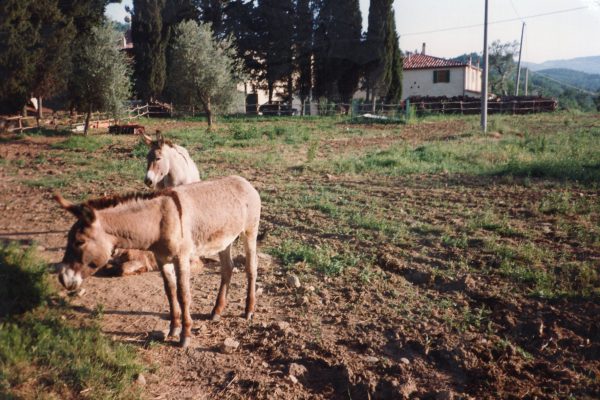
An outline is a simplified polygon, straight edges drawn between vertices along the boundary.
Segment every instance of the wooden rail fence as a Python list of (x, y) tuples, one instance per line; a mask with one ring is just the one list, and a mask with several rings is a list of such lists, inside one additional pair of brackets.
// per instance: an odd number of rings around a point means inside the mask
[[(21, 133), (29, 129), (42, 128), (53, 129), (57, 130), (60, 128), (77, 132), (83, 131), (86, 115), (82, 114), (71, 115), (67, 112), (54, 112), (50, 118), (39, 119), (33, 116), (0, 116), (0, 132), (12, 132)], [(89, 123), (91, 128), (107, 127), (118, 120), (123, 121), (128, 121), (151, 115), (152, 111), (152, 106), (146, 103), (145, 105), (135, 106), (124, 111), (122, 117), (116, 120), (109, 113), (92, 112)]]

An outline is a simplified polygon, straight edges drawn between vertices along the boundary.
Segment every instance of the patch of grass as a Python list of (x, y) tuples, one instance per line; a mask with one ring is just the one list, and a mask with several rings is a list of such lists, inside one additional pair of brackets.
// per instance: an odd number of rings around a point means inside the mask
[(136, 143), (131, 152), (132, 156), (138, 159), (146, 159), (149, 149), (147, 145), (142, 141), (141, 140)]
[(471, 230), (475, 230), (480, 228), (489, 231), (498, 233), (500, 235), (507, 237), (523, 237), (524, 234), (511, 226), (506, 216), (501, 217), (489, 209), (481, 213), (478, 213), (469, 220), (467, 226)]
[(247, 125), (249, 124), (244, 125), (232, 124), (229, 129), (230, 133), (234, 140), (241, 141), (256, 139), (262, 137), (262, 134), (256, 125)]
[(359, 263), (359, 258), (349, 253), (339, 253), (328, 247), (322, 247), (314, 246), (291, 240), (286, 240), (276, 247), (271, 249), (271, 254), (279, 258), (284, 268), (290, 270), (296, 267), (297, 263), (304, 263), (311, 268), (326, 275), (339, 275), (343, 273), (346, 268), (355, 266)]
[(112, 138), (104, 135), (100, 136), (77, 136), (73, 135), (64, 140), (53, 144), (51, 147), (55, 149), (66, 150), (82, 151), (89, 152), (94, 152), (108, 145), (112, 144)]
[(34, 308), (44, 303), (51, 292), (46, 279), (46, 265), (39, 260), (35, 255), (32, 249), (22, 250), (15, 244), (0, 244), (0, 319), (9, 315), (21, 314)]
[(600, 180), (600, 165), (599, 130), (582, 129), (576, 132), (560, 131), (542, 135), (522, 137), (515, 135), (507, 135), (498, 141), (488, 137), (462, 137), (458, 140), (429, 142), (419, 145), (396, 144), (386, 149), (368, 150), (361, 154), (343, 154), (333, 161), (329, 160), (319, 165), (323, 170), (338, 173), (362, 174), (369, 173), (397, 176), (409, 174), (433, 174), (442, 172), (467, 174), (541, 178), (547, 178), (562, 181), (577, 181), (588, 184), (597, 184)]
[(24, 180), (25, 184), (32, 187), (48, 189), (55, 189), (62, 188), (66, 187), (69, 183), (69, 179), (65, 177), (57, 176), (48, 176), (41, 178)]
[(0, 306), (2, 310), (0, 317), (0, 398), (79, 398), (85, 393), (85, 398), (102, 399), (128, 399), (140, 397), (139, 389), (132, 384), (134, 375), (143, 369), (136, 360), (135, 350), (130, 346), (114, 343), (103, 336), (98, 326), (74, 326), (63, 317), (70, 311), (64, 306), (47, 306), (51, 302), (56, 303), (47, 280), (47, 268), (31, 250), (23, 250), (14, 244), (0, 246)]
[(441, 237), (441, 241), (444, 246), (453, 248), (464, 249), (468, 248), (469, 243), (469, 239), (467, 235), (463, 233), (462, 235), (458, 236), (452, 236), (449, 234), (443, 234)]

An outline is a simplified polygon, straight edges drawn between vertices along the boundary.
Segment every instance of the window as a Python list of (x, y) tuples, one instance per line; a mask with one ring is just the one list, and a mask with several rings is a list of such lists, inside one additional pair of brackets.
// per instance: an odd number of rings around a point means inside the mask
[(450, 70), (435, 70), (437, 71), (433, 71), (433, 82), (436, 83), (449, 83), (450, 81)]

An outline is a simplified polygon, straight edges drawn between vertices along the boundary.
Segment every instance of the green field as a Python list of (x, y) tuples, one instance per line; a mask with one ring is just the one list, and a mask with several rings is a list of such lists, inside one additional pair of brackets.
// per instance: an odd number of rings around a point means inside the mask
[[(147, 133), (160, 128), (166, 137), (186, 147), (198, 165), (203, 180), (230, 174), (242, 175), (255, 184), (263, 200), (261, 251), (273, 255), (284, 273), (293, 273), (317, 289), (357, 295), (361, 300), (335, 303), (333, 314), (371, 326), (368, 335), (351, 324), (337, 327), (353, 342), (364, 335), (362, 346), (375, 346), (395, 331), (418, 343), (412, 347), (435, 359), (414, 376), (419, 383), (434, 379), (442, 349), (460, 349), (456, 368), (479, 373), (478, 384), (453, 383), (453, 391), (477, 397), (492, 391), (500, 396), (533, 394), (544, 397), (593, 398), (600, 388), (599, 362), (584, 354), (599, 347), (592, 325), (597, 323), (600, 295), (600, 117), (596, 114), (562, 112), (525, 116), (492, 116), (488, 135), (480, 132), (478, 117), (434, 117), (413, 120), (406, 124), (362, 124), (343, 117), (222, 118), (211, 132), (201, 119), (171, 120), (143, 120)], [(143, 189), (146, 147), (134, 136), (112, 136), (96, 132), (91, 137), (38, 135), (34, 133), (6, 140), (47, 144), (47, 150), (34, 155), (4, 157), (0, 166), (7, 175), (44, 194), (58, 190), (72, 200), (109, 193)], [(4, 321), (0, 341), (2, 361), (1, 387), (37, 390), (46, 382), (39, 376), (29, 383), (15, 382), (14, 365), (33, 369), (59, 362), (58, 350), (43, 347), (6, 359), (6, 346), (31, 346), (15, 342), (23, 330), (61, 336), (60, 306), (38, 306), (24, 315)], [(53, 374), (53, 391), (60, 397), (61, 390), (83, 390), (94, 365), (88, 370)], [(137, 368), (120, 347), (86, 357), (108, 357), (111, 372), (127, 379)], [(567, 383), (538, 366), (553, 365), (570, 371)], [(523, 333), (528, 324), (542, 319), (546, 337)], [(567, 340), (551, 352), (544, 343), (560, 331)], [(394, 374), (389, 366), (373, 372), (383, 380)], [(41, 171), (35, 176), (18, 174), (23, 167)], [(505, 362), (507, 358), (522, 371), (522, 375)], [(122, 388), (118, 382), (106, 391)], [(5, 258), (16, 250), (4, 249)], [(26, 259), (12, 256), (16, 264)]]

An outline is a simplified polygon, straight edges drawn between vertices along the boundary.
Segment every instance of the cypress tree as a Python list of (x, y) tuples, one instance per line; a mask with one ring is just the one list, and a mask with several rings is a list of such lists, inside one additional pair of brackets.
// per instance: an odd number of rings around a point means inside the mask
[(69, 19), (61, 11), (57, 0), (7, 0), (0, 3), (0, 13), (3, 17), (0, 21), (0, 88), (0, 113), (16, 113), (25, 106), (30, 96), (50, 96), (55, 94), (65, 86), (69, 68), (69, 45), (73, 39), (74, 29)]
[(204, 23), (210, 23), (213, 31), (213, 34), (218, 37), (222, 35), (224, 31), (224, 2), (221, 0), (198, 0), (198, 7), (200, 11), (200, 21)]
[(304, 115), (305, 111), (304, 103), (309, 96), (312, 86), (312, 55), (313, 27), (313, 13), (311, 9), (310, 0), (298, 0), (296, 7), (296, 20), (295, 37), (296, 59), (296, 67), (298, 71), (298, 90), (302, 106), (301, 114)]
[(394, 104), (399, 102), (402, 97), (402, 83), (403, 63), (402, 54), (399, 45), (399, 39), (396, 32), (395, 17), (393, 10), (389, 15), (386, 43), (388, 47), (388, 51), (391, 51), (392, 57), (390, 72), (390, 84), (386, 98), (386, 102)]
[(166, 49), (168, 37), (168, 31), (164, 29), (162, 12), (165, 6), (165, 0), (133, 0), (134, 10), (132, 17), (132, 37), (134, 44), (134, 54), (135, 60), (134, 71), (135, 85), (138, 96), (146, 102), (158, 98), (163, 90), (166, 78)]
[(358, 0), (343, 0), (339, 1), (323, 0), (320, 5), (315, 36), (315, 68), (316, 78), (315, 91), (318, 96), (323, 96), (331, 100), (348, 102), (357, 88), (360, 72), (361, 17)]
[[(292, 39), (294, 32), (294, 5), (292, 0), (260, 0), (258, 3), (258, 13), (260, 22), (261, 32), (259, 33), (260, 39), (258, 44), (263, 62), (264, 77), (266, 81), (269, 95), (269, 101), (272, 101), (275, 82), (282, 81), (290, 81), (294, 70), (293, 61), (293, 52), (291, 44), (289, 40)], [(290, 86), (288, 83), (288, 100), (291, 99)]]
[(390, 46), (386, 46), (387, 38), (389, 38), (388, 29), (392, 7), (392, 0), (370, 0), (367, 37), (365, 47), (365, 75), (367, 86), (367, 90), (370, 91), (374, 106), (376, 98), (387, 94), (391, 80), (391, 69), (393, 52)]
[(0, 113), (11, 114), (19, 111), (26, 104), (35, 70), (36, 56), (33, 50), (35, 35), (33, 27), (29, 17), (29, 2), (21, 0), (7, 0), (0, 3), (0, 13), (3, 17), (0, 21), (0, 77)]
[(237, 0), (230, 0), (225, 10), (224, 25), (224, 37), (230, 35), (234, 38), (238, 55), (244, 62), (244, 71), (253, 80), (258, 81), (264, 77), (262, 65), (259, 61), (261, 59), (259, 49), (260, 35), (262, 29), (257, 9), (253, 1)]
[(33, 3), (31, 20), (35, 30), (39, 32), (39, 55), (32, 83), (31, 94), (38, 99), (38, 116), (42, 118), (42, 97), (51, 97), (57, 94), (66, 87), (71, 65), (70, 60), (71, 55), (70, 44), (76, 35), (76, 31), (71, 19), (64, 15), (58, 7), (59, 3), (57, 0), (38, 0)]

